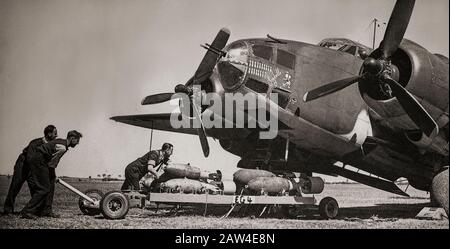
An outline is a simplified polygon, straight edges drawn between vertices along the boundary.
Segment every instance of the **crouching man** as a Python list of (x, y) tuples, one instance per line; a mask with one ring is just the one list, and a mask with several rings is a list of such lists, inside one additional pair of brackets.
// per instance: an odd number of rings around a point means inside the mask
[(169, 143), (164, 143), (160, 150), (154, 150), (147, 153), (143, 156), (130, 163), (125, 169), (125, 180), (121, 188), (122, 191), (141, 191), (139, 183), (142, 177), (144, 177), (149, 172), (155, 179), (159, 179), (158, 171), (159, 171), (163, 164), (167, 164), (168, 161), (173, 152), (173, 145)]
[(70, 147), (74, 147), (78, 144), (82, 134), (74, 130), (68, 132), (67, 139), (56, 139), (38, 147), (35, 153), (27, 155), (30, 159), (30, 163), (33, 193), (31, 200), (27, 204), (22, 211), (22, 218), (34, 219), (38, 216), (43, 216), (57, 218), (60, 216), (53, 212), (52, 207), (56, 177), (55, 170), (61, 158), (67, 151)]

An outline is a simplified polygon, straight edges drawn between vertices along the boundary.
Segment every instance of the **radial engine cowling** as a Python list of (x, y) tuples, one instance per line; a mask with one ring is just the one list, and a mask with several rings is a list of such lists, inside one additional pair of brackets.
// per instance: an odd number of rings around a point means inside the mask
[[(393, 66), (393, 75), (398, 81), (403, 86), (414, 96), (436, 122), (440, 130), (448, 125), (448, 113), (449, 109), (448, 94), (448, 79), (449, 75), (448, 58), (441, 55), (432, 54), (419, 45), (411, 41), (404, 39), (395, 53), (390, 59)], [(372, 118), (379, 120), (388, 126), (399, 130), (410, 131), (418, 130), (418, 128), (406, 113), (395, 97), (391, 95), (376, 84), (359, 84), (360, 91), (365, 101), (371, 109)], [(434, 139), (445, 138), (444, 134), (440, 134)], [(426, 146), (433, 146), (434, 140)], [(372, 54), (376, 56), (377, 50)]]

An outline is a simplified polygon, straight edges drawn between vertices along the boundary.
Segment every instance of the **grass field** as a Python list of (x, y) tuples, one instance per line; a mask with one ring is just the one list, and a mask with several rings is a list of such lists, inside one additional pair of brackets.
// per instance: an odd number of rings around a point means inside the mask
[[(68, 228), (73, 229), (96, 228), (111, 229), (148, 228), (152, 229), (215, 228), (239, 229), (243, 228), (274, 229), (302, 229), (377, 228), (394, 228), (449, 229), (449, 220), (420, 220), (414, 218), (419, 211), (428, 204), (429, 200), (426, 192), (416, 190), (410, 187), (408, 189), (409, 198), (399, 196), (358, 184), (327, 184), (323, 193), (315, 196), (319, 200), (327, 195), (333, 197), (338, 201), (340, 208), (340, 214), (336, 220), (322, 220), (315, 212), (295, 219), (279, 218), (272, 216), (261, 218), (254, 218), (250, 215), (242, 217), (239, 212), (233, 213), (227, 218), (221, 219), (222, 215), (226, 212), (226, 208), (209, 208), (206, 216), (203, 216), (204, 207), (187, 207), (174, 214), (167, 209), (161, 209), (157, 212), (151, 208), (146, 210), (136, 209), (131, 209), (126, 218), (122, 220), (106, 220), (101, 215), (93, 217), (83, 215), (77, 206), (78, 197), (74, 194), (58, 184), (56, 190), (54, 201), (54, 210), (62, 216), (60, 219), (48, 218), (42, 218), (35, 220), (28, 220), (22, 219), (17, 216), (0, 216), (0, 228)], [(122, 182), (103, 182), (94, 180), (90, 181), (86, 180), (80, 181), (73, 179), (67, 181), (72, 185), (82, 191), (94, 188), (105, 192), (119, 189)], [(16, 201), (16, 210), (20, 211), (29, 199), (28, 187), (24, 186)], [(8, 189), (9, 181), (6, 177), (0, 177), (0, 199), (2, 206)]]

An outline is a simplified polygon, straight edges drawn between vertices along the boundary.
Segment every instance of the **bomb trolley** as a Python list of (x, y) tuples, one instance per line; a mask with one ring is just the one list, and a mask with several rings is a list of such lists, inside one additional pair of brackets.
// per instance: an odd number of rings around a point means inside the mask
[(130, 208), (144, 208), (148, 207), (152, 204), (185, 205), (192, 204), (201, 204), (205, 205), (205, 211), (208, 204), (230, 206), (229, 210), (223, 217), (227, 217), (238, 206), (242, 207), (257, 206), (262, 208), (259, 217), (269, 208), (276, 207), (285, 215), (292, 218), (298, 217), (299, 213), (306, 209), (318, 209), (321, 217), (325, 219), (332, 219), (337, 217), (339, 211), (339, 207), (337, 201), (330, 197), (323, 198), (318, 205), (315, 196), (278, 196), (256, 195), (234, 195), (199, 193), (185, 193), (151, 192), (145, 195), (134, 191), (129, 192), (113, 191), (104, 194), (98, 190), (88, 190), (83, 193), (61, 179), (56, 179), (59, 183), (79, 196), (79, 207), (83, 214), (92, 216), (101, 214), (108, 219), (121, 219), (126, 216)]

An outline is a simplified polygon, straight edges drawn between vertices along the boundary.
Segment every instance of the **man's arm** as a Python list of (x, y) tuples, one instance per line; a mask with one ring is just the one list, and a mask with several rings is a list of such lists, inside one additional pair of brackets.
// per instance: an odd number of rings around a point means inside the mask
[(67, 150), (65, 146), (60, 144), (56, 144), (55, 148), (56, 150), (56, 152), (52, 154), (52, 158), (49, 163), (49, 167), (54, 168), (56, 168), (59, 163), (59, 162), (61, 158)]
[(159, 177), (154, 167), (155, 167), (155, 161), (153, 160), (149, 160), (148, 165), (148, 172), (155, 176), (156, 179), (160, 178)]
[(55, 152), (54, 144), (47, 143), (38, 147), (38, 149), (44, 156), (47, 160), (51, 160), (53, 155)]

